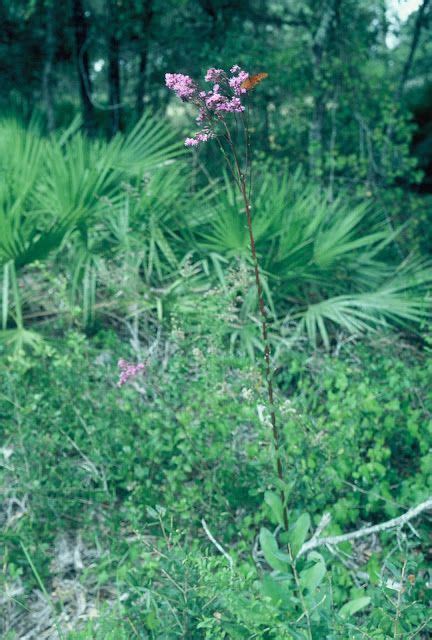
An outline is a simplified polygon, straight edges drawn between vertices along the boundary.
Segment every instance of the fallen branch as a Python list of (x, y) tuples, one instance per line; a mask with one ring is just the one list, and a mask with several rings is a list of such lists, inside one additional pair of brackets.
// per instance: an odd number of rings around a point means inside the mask
[(394, 528), (401, 527), (416, 517), (421, 513), (428, 510), (432, 510), (432, 496), (425, 501), (410, 509), (405, 513), (400, 516), (379, 524), (367, 527), (345, 534), (334, 536), (322, 537), (318, 537), (324, 528), (330, 523), (330, 519), (326, 513), (322, 520), (316, 532), (311, 539), (304, 543), (299, 552), (297, 558), (314, 549), (321, 546), (331, 546), (340, 544), (344, 542), (349, 541)]
[(205, 520), (203, 518), (201, 521), (204, 531), (209, 539), (223, 556), (226, 558), (230, 566), (231, 572), (233, 569), (233, 560), (229, 554), (225, 550), (219, 542), (215, 539), (211, 533)]

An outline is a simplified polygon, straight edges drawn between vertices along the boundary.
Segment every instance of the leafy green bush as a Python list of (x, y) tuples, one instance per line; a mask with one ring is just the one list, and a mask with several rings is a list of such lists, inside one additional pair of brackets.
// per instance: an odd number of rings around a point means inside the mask
[(432, 486), (430, 477), (432, 425), (428, 408), (432, 398), (428, 385), (432, 370), (432, 362), (407, 345), (399, 345), (389, 336), (380, 337), (367, 345), (342, 346), (341, 357), (328, 354), (317, 355), (311, 359), (305, 354), (290, 358), (280, 374), (280, 385), (294, 395), (291, 406), (292, 414), (286, 425), (286, 441), (289, 445), (293, 480), (294, 503), (306, 507), (311, 499), (321, 511), (331, 506), (336, 518), (342, 526), (357, 521), (359, 511), (370, 517), (395, 517), (399, 504), (408, 505), (421, 501), (430, 495)]
[[(343, 193), (331, 202), (318, 186), (305, 181), (300, 172), (290, 176), (285, 173), (265, 171), (265, 166), (259, 180), (255, 179), (253, 222), (257, 247), (268, 283), (267, 293), (280, 321), (298, 321), (300, 332), (306, 332), (312, 343), (316, 344), (319, 339), (328, 348), (332, 328), (356, 334), (390, 323), (406, 325), (425, 316), (428, 302), (425, 296), (432, 277), (431, 263), (427, 260), (412, 256), (402, 261), (394, 253), (394, 241), (401, 230), (390, 230), (386, 219), (366, 201), (357, 201)], [(197, 231), (201, 248), (227, 259), (240, 257), (248, 261), (249, 242), (240, 204), (233, 190), (227, 187), (225, 198), (221, 197), (207, 225)]]
[[(26, 337), (23, 320), (22, 301), (16, 274), (36, 261), (45, 260), (52, 251), (60, 249), (72, 232), (76, 231), (86, 246), (89, 230), (98, 224), (99, 218), (110, 204), (118, 202), (122, 192), (122, 183), (128, 177), (154, 169), (179, 155), (179, 145), (172, 143), (172, 133), (164, 122), (145, 115), (127, 136), (117, 136), (108, 143), (100, 141), (90, 141), (77, 131), (77, 122), (62, 135), (53, 136), (48, 140), (40, 134), (36, 124), (32, 123), (27, 130), (13, 119), (3, 119), (0, 123), (0, 171), (2, 178), (0, 192), (0, 266), (2, 270), (2, 337), (16, 342), (21, 345)], [(13, 319), (17, 330), (7, 333), (9, 316)], [(67, 275), (75, 281), (73, 268)], [(84, 278), (84, 286), (88, 287), (88, 279)], [(82, 268), (82, 256), (77, 256)]]
[[(179, 303), (193, 308), (202, 291), (226, 283), (233, 265), (249, 263), (249, 241), (243, 213), (236, 194), (228, 184), (211, 183), (203, 187), (185, 161), (176, 158), (182, 152), (172, 141), (172, 134), (163, 122), (146, 115), (129, 134), (116, 136), (109, 142), (86, 139), (73, 123), (67, 132), (45, 139), (33, 122), (27, 130), (12, 119), (1, 120), (1, 171), (5, 178), (0, 189), (0, 256), (2, 295), (2, 338), (19, 346), (38, 339), (33, 329), (47, 317), (61, 315), (67, 323), (94, 329), (100, 321), (118, 324), (133, 318), (144, 331), (168, 317)], [(263, 163), (255, 173), (253, 223), (259, 257), (263, 265), (265, 293), (274, 318), (274, 337), (307, 335), (311, 343), (322, 343), (328, 348), (338, 330), (356, 335), (390, 324), (415, 328), (431, 306), (427, 293), (432, 277), (430, 262), (413, 254), (404, 258), (394, 243), (401, 229), (391, 229), (386, 218), (369, 204), (342, 193), (330, 202), (328, 195), (297, 172), (289, 176), (285, 167), (270, 167)], [(255, 330), (256, 295), (251, 281), (230, 331), (232, 343), (251, 353), (261, 345)], [(61, 286), (62, 304), (52, 295)], [(187, 264), (193, 269), (186, 280), (182, 275)]]
[[(42, 582), (66, 637), (72, 605), (64, 593), (66, 583), (87, 592), (91, 606), (71, 631), (71, 638), (137, 637), (150, 638), (308, 638), (302, 598), (307, 600), (312, 637), (363, 638), (365, 633), (378, 640), (426, 632), (427, 574), (423, 523), (415, 524), (417, 535), (399, 536), (399, 548), (392, 532), (363, 546), (346, 544), (335, 557), (321, 548), (319, 557), (300, 559), (297, 569), (306, 591), (300, 591), (282, 555), (277, 568), (263, 543), (264, 558), (255, 543), (260, 527), (267, 529), (270, 541), (279, 520), (266, 493), (279, 488), (267, 449), (270, 438), (265, 413), (258, 411), (263, 382), (248, 358), (226, 355), (224, 324), (236, 299), (216, 292), (202, 298), (200, 310), (186, 328), (177, 317), (171, 331), (151, 347), (147, 375), (119, 391), (115, 386), (117, 356), (125, 356), (125, 346), (113, 333), (101, 332), (91, 340), (72, 332), (65, 343), (45, 343), (40, 354), (3, 358), (0, 404), (4, 464), (0, 470), (5, 499), (2, 511), (2, 578), (6, 594), (20, 588), (13, 609), (17, 627), (33, 608)], [(430, 493), (430, 357), (402, 344), (397, 350), (390, 336), (370, 343), (341, 345), (339, 354), (296, 352), (278, 371), (280, 418), (284, 427), (283, 457), (292, 524), (306, 511), (310, 513), (312, 532), (325, 510), (332, 512), (331, 535), (400, 514)], [(69, 559), (61, 575), (59, 549), (67, 543), (82, 548), (82, 565)], [(201, 518), (232, 559), (233, 570), (202, 529)], [(308, 597), (306, 578), (319, 570), (320, 581)], [(280, 531), (275, 535), (283, 555), (285, 542)], [(6, 599), (4, 626), (12, 603)]]

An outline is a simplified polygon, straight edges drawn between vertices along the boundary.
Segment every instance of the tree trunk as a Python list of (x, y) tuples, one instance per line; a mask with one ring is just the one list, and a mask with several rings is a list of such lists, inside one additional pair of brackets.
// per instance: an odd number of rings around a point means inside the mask
[(323, 81), (323, 72), (322, 67), (324, 54), (328, 44), (328, 40), (332, 25), (334, 19), (339, 10), (340, 0), (336, 0), (331, 4), (324, 8), (317, 30), (313, 36), (311, 49), (312, 57), (313, 80), (314, 90), (314, 110), (309, 129), (309, 170), (311, 177), (321, 181), (323, 173), (323, 134), (325, 111), (325, 104), (327, 93)]
[(139, 74), (136, 89), (136, 111), (137, 119), (139, 119), (143, 113), (144, 103), (145, 87), (149, 48), (151, 23), (153, 18), (153, 0), (147, 0), (144, 5), (142, 16), (142, 36), (140, 44), (139, 63)]
[(402, 98), (403, 92), (410, 73), (414, 58), (419, 42), (422, 29), (426, 21), (426, 13), (430, 0), (424, 0), (418, 10), (415, 23), (409, 54), (405, 63), (401, 76), (396, 95), (397, 100), (400, 102)]
[[(397, 103), (401, 104), (406, 83), (408, 79), (411, 70), (415, 55), (419, 42), (422, 29), (427, 21), (427, 11), (430, 0), (424, 0), (418, 10), (414, 27), (409, 53), (404, 65), (398, 86), (394, 96)], [(386, 127), (384, 143), (381, 146), (381, 164), (383, 168), (390, 160), (393, 152), (392, 145), (396, 129), (393, 121)]]
[(108, 84), (109, 102), (111, 119), (111, 135), (115, 135), (121, 127), (121, 96), (120, 73), (120, 64), (119, 57), (120, 45), (119, 41), (115, 35), (111, 34), (109, 37), (108, 48)]
[(43, 99), (45, 106), (47, 122), (47, 127), (50, 134), (55, 130), (55, 121), (53, 99), (53, 66), (55, 51), (55, 24), (53, 0), (47, 0), (46, 7), (46, 38), (45, 57), (42, 81), (42, 89)]
[(324, 102), (320, 93), (314, 98), (314, 109), (309, 128), (309, 142), (308, 146), (309, 166), (309, 174), (312, 178), (321, 179), (323, 171), (323, 134), (324, 112)]
[(72, 17), (75, 45), (75, 53), (78, 76), (83, 119), (83, 125), (88, 134), (92, 135), (95, 130), (95, 125), (94, 108), (91, 99), (91, 93), (90, 64), (88, 50), (88, 25), (82, 0), (72, 0)]

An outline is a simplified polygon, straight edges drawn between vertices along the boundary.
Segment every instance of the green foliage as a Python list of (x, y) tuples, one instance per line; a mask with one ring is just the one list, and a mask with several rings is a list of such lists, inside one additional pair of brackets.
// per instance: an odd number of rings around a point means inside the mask
[[(387, 223), (368, 203), (354, 201), (347, 194), (332, 201), (317, 187), (305, 182), (299, 172), (290, 177), (285, 173), (262, 173), (261, 180), (255, 179), (254, 210), (253, 222), (257, 248), (266, 275), (267, 291), (273, 309), (277, 309), (282, 326), (290, 320), (297, 320), (299, 334), (305, 332), (314, 345), (320, 340), (328, 349), (335, 327), (356, 335), (392, 323), (403, 324), (417, 321), (428, 314), (428, 304), (425, 295), (432, 278), (432, 267), (428, 260), (412, 256), (398, 263), (392, 254), (392, 243), (401, 230), (389, 231)], [(219, 199), (208, 225), (204, 226), (200, 246), (206, 250), (228, 259), (234, 256), (248, 260), (248, 233), (242, 217), (241, 206), (234, 192), (228, 188), (226, 196)], [(250, 317), (250, 306), (244, 315)]]
[[(324, 510), (332, 511), (334, 533), (358, 526), (360, 520), (379, 521), (392, 517), (428, 494), (430, 433), (428, 428), (430, 357), (399, 347), (388, 338), (372, 344), (349, 344), (341, 347), (343, 358), (323, 353), (293, 353), (277, 380), (291, 390), (289, 400), (277, 393), (286, 440), (283, 444), (290, 510), (290, 531), (274, 534), (272, 527), (282, 520), (276, 476), (268, 457), (268, 426), (257, 417), (256, 405), (262, 392), (262, 381), (248, 359), (227, 355), (224, 348), (224, 317), (217, 319), (215, 309), (228, 310), (236, 289), (234, 285), (225, 295), (214, 293), (201, 299), (200, 311), (186, 333), (179, 319), (152, 354), (146, 377), (121, 390), (114, 387), (117, 356), (125, 356), (125, 347), (113, 333), (101, 332), (91, 341), (73, 332), (66, 343), (43, 343), (38, 353), (3, 359), (0, 403), (4, 464), (1, 473), (4, 488), (2, 579), (6, 588), (21, 588), (19, 602), (32, 611), (35, 591), (42, 583), (56, 610), (55, 620), (66, 636), (65, 616), (72, 606), (65, 594), (60, 601), (54, 583), (64, 590), (67, 579), (89, 593), (88, 621), (70, 631), (70, 640), (111, 637), (178, 638), (311, 638), (331, 637), (346, 640), (347, 628), (356, 640), (366, 633), (379, 640), (391, 639), (395, 623), (407, 637), (428, 622), (425, 607), (427, 572), (422, 553), (425, 531), (421, 521), (415, 525), (421, 540), (411, 537), (395, 551), (393, 534), (382, 535), (382, 545), (364, 556), (357, 546), (343, 548), (357, 560), (351, 570), (323, 549), (295, 559), (301, 544), (310, 537)], [(67, 564), (63, 575), (58, 568), (65, 537), (71, 544), (79, 538), (84, 569)], [(201, 518), (232, 558), (233, 569), (203, 532)], [(249, 555), (260, 527), (260, 552)]]
[[(431, 494), (432, 416), (430, 330), (431, 281), (429, 204), (430, 176), (430, 2), (402, 23), (393, 22), (383, 1), (201, 1), (73, 0), (68, 10), (51, 0), (0, 3), (4, 37), (0, 50), (2, 85), (0, 128), (0, 269), (1, 303), (0, 364), (0, 636), (6, 640), (53, 638), (64, 640), (239, 640), (426, 640), (432, 632), (427, 516), (399, 530), (303, 552), (325, 512), (331, 513), (329, 536), (393, 518)], [(166, 71), (198, 75), (209, 66), (229, 68), (235, 62), (252, 72), (266, 70), (269, 78), (249, 96), (253, 165), (252, 215), (275, 354), (272, 366), (283, 478), (276, 473), (263, 376), (253, 358), (263, 350), (257, 318), (257, 299), (243, 206), (227, 180), (220, 181), (220, 160), (210, 145), (186, 157), (166, 120), (190, 134), (192, 122), (187, 105), (172, 104), (162, 81)], [(118, 389), (116, 360), (146, 360), (146, 374)]]
[[(77, 323), (79, 308), (81, 325), (91, 329), (101, 319), (134, 318), (139, 324), (148, 312), (147, 325), (167, 319), (177, 304), (193, 310), (195, 298), (218, 283), (227, 286), (232, 268), (240, 262), (246, 271), (249, 264), (249, 239), (239, 199), (228, 183), (192, 189), (190, 166), (174, 158), (180, 153), (164, 123), (146, 115), (128, 135), (118, 135), (109, 142), (90, 141), (77, 131), (77, 122), (61, 136), (44, 139), (34, 123), (27, 131), (11, 119), (2, 121), (3, 171), (8, 173), (1, 192), (0, 247), (2, 262), (2, 330), (17, 328), (17, 333), (5, 333), (2, 338), (19, 346), (33, 341), (32, 327), (25, 327), (25, 318), (57, 314), (59, 307), (47, 293), (60, 281), (66, 283), (60, 312), (67, 323)], [(256, 171), (253, 221), (258, 253), (264, 267), (263, 286), (273, 317), (273, 337), (283, 346), (285, 339), (307, 335), (312, 344), (323, 343), (328, 349), (338, 329), (355, 335), (393, 324), (415, 328), (431, 307), (426, 294), (432, 278), (431, 262), (413, 254), (401, 260), (395, 242), (402, 229), (390, 230), (386, 220), (375, 208), (344, 193), (333, 199), (326, 192), (306, 181), (300, 170), (289, 176), (285, 167), (271, 169), (265, 163)], [(256, 293), (252, 277), (243, 286), (229, 329), (231, 346), (253, 354), (261, 346), (256, 324)], [(24, 279), (31, 278), (33, 286), (22, 291)], [(40, 269), (41, 262), (47, 264), (44, 278)]]
[(1, 171), (3, 178), (0, 193), (0, 264), (3, 268), (2, 309), (3, 330), (7, 328), (8, 315), (12, 313), (18, 329), (23, 330), (22, 300), (16, 280), (16, 272), (25, 269), (36, 261), (46, 260), (49, 254), (60, 249), (74, 231), (82, 243), (77, 246), (75, 263), (68, 275), (76, 287), (79, 280), (84, 287), (83, 304), (84, 314), (89, 306), (88, 297), (93, 262), (90, 251), (80, 251), (82, 246), (87, 247), (89, 233), (98, 223), (103, 214), (119, 207), (123, 197), (122, 183), (126, 176), (154, 170), (179, 155), (179, 145), (173, 143), (171, 132), (163, 121), (145, 115), (128, 136), (118, 136), (108, 143), (89, 141), (72, 126), (64, 135), (45, 140), (34, 123), (27, 130), (11, 119), (1, 121)]

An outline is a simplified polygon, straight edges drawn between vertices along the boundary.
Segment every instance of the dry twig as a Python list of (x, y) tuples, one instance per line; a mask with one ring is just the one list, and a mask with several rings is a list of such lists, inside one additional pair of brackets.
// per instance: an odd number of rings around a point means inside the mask
[(330, 518), (326, 518), (327, 513), (322, 519), (316, 533), (312, 537), (311, 539), (304, 543), (299, 552), (297, 558), (314, 549), (321, 546), (333, 546), (348, 541), (353, 540), (394, 528), (401, 527), (425, 511), (432, 510), (432, 496), (427, 500), (412, 508), (400, 516), (376, 525), (365, 527), (349, 533), (336, 536), (318, 537), (324, 528), (322, 524), (325, 517), (325, 527), (330, 523)]

